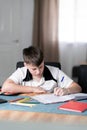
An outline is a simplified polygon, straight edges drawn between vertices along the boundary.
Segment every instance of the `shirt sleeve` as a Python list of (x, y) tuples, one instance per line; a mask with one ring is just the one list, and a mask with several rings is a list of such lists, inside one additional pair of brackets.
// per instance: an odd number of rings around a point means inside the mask
[(58, 87), (67, 88), (68, 88), (73, 81), (71, 78), (66, 75), (63, 71), (59, 70), (58, 77)]
[(8, 78), (12, 80), (17, 84), (21, 84), (26, 74), (25, 70), (24, 72), (22, 68), (19, 68)]

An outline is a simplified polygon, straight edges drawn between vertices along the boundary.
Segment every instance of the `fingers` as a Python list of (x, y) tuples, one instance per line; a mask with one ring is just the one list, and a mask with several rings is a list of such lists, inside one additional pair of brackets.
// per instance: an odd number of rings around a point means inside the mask
[(54, 94), (56, 95), (58, 88), (56, 88), (58, 87), (54, 88)]
[(66, 88), (62, 88), (58, 87), (54, 89), (54, 94), (58, 96), (62, 96), (67, 94), (67, 89)]
[(58, 96), (58, 95), (61, 96), (63, 94), (62, 89), (58, 87), (59, 88), (55, 88), (54, 93), (54, 94)]

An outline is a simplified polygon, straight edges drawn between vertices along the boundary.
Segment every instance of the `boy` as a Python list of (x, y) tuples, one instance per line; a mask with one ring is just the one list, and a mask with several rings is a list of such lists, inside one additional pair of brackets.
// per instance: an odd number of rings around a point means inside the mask
[(24, 67), (20, 68), (17, 69), (4, 83), (2, 87), (2, 92), (6, 94), (26, 93), (35, 92), (35, 93), (39, 93), (54, 92), (55, 95), (66, 95), (68, 94), (81, 92), (81, 87), (71, 79), (63, 72), (57, 68), (55, 67), (49, 66), (45, 66), (44, 63), (44, 57), (42, 51), (38, 48), (31, 46), (27, 48), (24, 48), (23, 51), (23, 55), (24, 63)]

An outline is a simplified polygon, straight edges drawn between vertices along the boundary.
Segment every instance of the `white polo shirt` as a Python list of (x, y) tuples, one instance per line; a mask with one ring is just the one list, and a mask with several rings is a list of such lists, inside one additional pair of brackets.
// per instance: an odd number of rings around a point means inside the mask
[(52, 92), (55, 87), (59, 87), (68, 88), (68, 86), (74, 81), (70, 78), (63, 72), (58, 68), (51, 66), (45, 66), (43, 74), (43, 76), (40, 81), (38, 81), (32, 78), (32, 76), (28, 69), (25, 67), (19, 68), (8, 78), (12, 80), (17, 84), (19, 84), (24, 86), (28, 86), (37, 87), (39, 86), (43, 88), (48, 91), (51, 91)]

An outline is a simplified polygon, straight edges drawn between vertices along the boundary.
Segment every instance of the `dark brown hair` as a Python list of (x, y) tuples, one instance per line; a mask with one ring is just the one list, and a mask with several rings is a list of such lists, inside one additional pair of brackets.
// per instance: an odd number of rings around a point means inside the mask
[(28, 64), (32, 64), (38, 66), (41, 64), (44, 59), (43, 53), (40, 49), (40, 48), (32, 46), (31, 46), (27, 48), (24, 48), (23, 51), (23, 56), (24, 62)]

